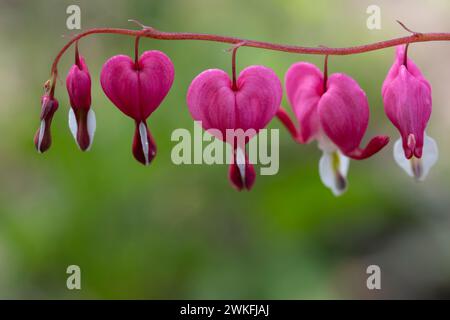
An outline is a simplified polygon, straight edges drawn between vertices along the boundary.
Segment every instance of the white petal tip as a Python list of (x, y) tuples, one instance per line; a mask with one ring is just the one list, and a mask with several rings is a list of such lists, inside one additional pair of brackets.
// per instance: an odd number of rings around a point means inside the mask
[(144, 122), (141, 122), (139, 125), (139, 131), (142, 149), (145, 159), (145, 164), (143, 165), (148, 165), (149, 163), (149, 145), (147, 132), (147, 128)]
[(319, 162), (319, 171), (320, 177), (324, 185), (330, 189), (335, 196), (341, 196), (347, 189), (347, 185), (348, 185), (346, 177), (348, 172), (349, 164), (349, 158), (345, 156), (338, 151), (329, 152), (325, 150)]
[(402, 140), (400, 139), (397, 140), (394, 146), (394, 158), (396, 162), (409, 176), (414, 178), (415, 181), (420, 182), (425, 180), (429, 173), (432, 166), (437, 162), (438, 158), (438, 148), (435, 140), (425, 134), (422, 156), (420, 159), (416, 158), (407, 159), (404, 154), (402, 144)]

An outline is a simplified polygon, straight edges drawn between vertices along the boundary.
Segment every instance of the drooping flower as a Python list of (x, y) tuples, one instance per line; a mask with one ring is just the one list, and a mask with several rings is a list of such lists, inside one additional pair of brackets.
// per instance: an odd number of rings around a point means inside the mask
[(204, 130), (216, 129), (221, 133), (216, 137), (233, 146), (233, 159), (229, 168), (229, 180), (236, 189), (240, 190), (244, 189), (251, 190), (256, 176), (253, 164), (250, 163), (244, 146), (253, 136), (248, 136), (244, 143), (238, 143), (227, 134), (227, 130), (240, 130), (244, 132), (251, 131), (255, 133), (264, 128), (275, 115), (280, 105), (282, 97), (282, 87), (279, 79), (271, 69), (263, 66), (249, 66), (241, 72), (234, 84), (227, 73), (219, 69), (212, 69), (204, 71), (193, 80), (189, 88), (187, 96), (187, 104), (194, 120), (201, 121)]
[(101, 84), (105, 93), (115, 106), (126, 115), (134, 120), (136, 124), (132, 148), (133, 156), (144, 165), (148, 165), (156, 155), (156, 146), (147, 126), (146, 119), (150, 116), (153, 111), (157, 109), (171, 88), (174, 78), (174, 68), (170, 59), (162, 51), (145, 51), (140, 57), (134, 61), (129, 57), (125, 55), (118, 55), (111, 58), (104, 64), (101, 73)]
[(83, 151), (89, 150), (92, 144), (96, 127), (96, 119), (94, 111), (91, 108), (91, 80), (88, 68), (83, 57), (79, 53), (77, 44), (75, 55), (75, 63), (70, 69), (66, 79), (66, 85), (70, 100), (71, 107), (69, 111), (69, 127), (73, 136), (79, 147)]
[(52, 95), (47, 89), (47, 92), (42, 96), (41, 101), (40, 125), (34, 137), (34, 143), (36, 148), (39, 153), (42, 153), (46, 151), (50, 148), (52, 140), (51, 137), (51, 124), (54, 114), (58, 108), (59, 105), (57, 100)]
[(436, 142), (430, 137), (426, 135), (425, 130), (431, 114), (432, 106), (431, 87), (428, 81), (424, 77), (419, 69), (412, 60), (407, 57), (407, 47), (403, 46), (398, 46), (396, 52), (396, 57), (394, 63), (389, 71), (382, 88), (382, 95), (386, 114), (390, 120), (399, 131), (401, 138), (397, 140), (394, 146), (394, 158), (398, 165), (402, 168), (412, 177), (419, 181), (424, 180), (430, 169), (436, 162), (438, 158), (438, 150)]
[(291, 66), (285, 75), (285, 81), (288, 99), (300, 125), (299, 138), (301, 142), (308, 143), (314, 140), (318, 141), (318, 146), (323, 152), (319, 165), (319, 171), (322, 182), (336, 195), (341, 195), (347, 188), (347, 175), (349, 164), (349, 158), (360, 160), (371, 156), (383, 148), (388, 143), (389, 138), (385, 136), (377, 136), (371, 139), (365, 148), (361, 150), (360, 145), (367, 128), (369, 119), (369, 107), (366, 95), (354, 79), (341, 73), (332, 74), (328, 79), (314, 64), (299, 62)]

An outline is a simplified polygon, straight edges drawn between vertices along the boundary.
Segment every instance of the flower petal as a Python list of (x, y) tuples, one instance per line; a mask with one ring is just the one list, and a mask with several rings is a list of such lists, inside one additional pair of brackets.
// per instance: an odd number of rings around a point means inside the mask
[(70, 100), (71, 107), (75, 109), (81, 108), (84, 109), (89, 109), (91, 105), (91, 79), (88, 68), (83, 57), (80, 54), (79, 59), (79, 65), (75, 64), (70, 69), (66, 79), (66, 85)]
[(256, 173), (253, 164), (250, 163), (245, 151), (239, 148), (237, 148), (234, 152), (232, 163), (230, 164), (228, 176), (231, 183), (239, 192), (244, 188), (250, 191), (255, 181)]
[(320, 129), (320, 125), (317, 108), (319, 100), (323, 93), (324, 88), (322, 72), (313, 64), (303, 62), (299, 62), (290, 67), (285, 76), (285, 80), (287, 96), (300, 125), (300, 136), (301, 140), (307, 143), (314, 139)]
[(111, 58), (104, 64), (101, 73), (101, 84), (105, 93), (115, 106), (119, 108), (123, 113), (137, 121), (144, 121), (161, 103), (169, 91), (172, 85), (174, 77), (174, 68), (170, 59), (163, 53), (159, 51), (146, 51), (140, 56), (137, 67), (130, 57), (123, 55), (118, 55)]
[(347, 176), (349, 165), (349, 158), (343, 155), (340, 151), (336, 151), (332, 152), (324, 151), (322, 156), (319, 162), (319, 171), (320, 177), (324, 185), (330, 189), (335, 196), (339, 196), (345, 192), (347, 188)]
[(425, 135), (422, 158), (418, 158), (414, 157), (407, 159), (404, 153), (402, 143), (402, 139), (398, 139), (395, 144), (393, 152), (394, 154), (394, 158), (397, 163), (409, 176), (414, 177), (418, 181), (423, 181), (427, 176), (432, 166), (437, 162), (438, 158), (438, 148), (435, 140), (430, 137)]
[(90, 108), (86, 110), (87, 109), (77, 109), (69, 108), (69, 127), (72, 134), (77, 144), (82, 151), (88, 151), (92, 145), (95, 132), (96, 128), (96, 120), (94, 111)]
[(388, 143), (389, 139), (383, 136), (374, 137), (365, 149), (360, 149), (359, 146), (367, 128), (369, 117), (369, 110), (368, 101), (365, 93), (359, 86), (356, 81), (344, 74), (332, 74), (327, 83), (327, 90), (320, 100), (318, 106), (319, 117), (321, 125), (325, 133), (334, 144), (347, 156), (357, 159), (363, 159), (372, 155), (377, 152)]
[[(429, 88), (409, 73), (405, 66), (401, 66), (398, 77), (394, 80), (390, 82), (390, 84), (386, 89), (383, 97), (386, 114), (390, 120), (397, 128), (400, 132), (402, 137), (405, 156), (410, 159), (413, 155), (419, 158), (421, 157), (424, 132), (431, 114), (432, 105), (431, 92)], [(413, 144), (408, 142), (410, 135), (415, 139)]]
[(201, 121), (204, 130), (218, 129), (221, 133), (220, 139), (224, 140), (227, 135), (227, 129), (241, 129), (245, 131), (252, 129), (256, 133), (267, 125), (279, 109), (282, 97), (282, 89), (280, 81), (272, 70), (262, 66), (251, 66), (241, 72), (237, 80), (237, 89), (233, 90), (231, 81), (227, 73), (218, 69), (212, 69), (204, 71), (193, 80), (189, 88), (187, 96), (187, 105), (194, 120)]
[(154, 141), (149, 131), (146, 123), (142, 121), (143, 122), (136, 122), (136, 125), (132, 149), (135, 159), (144, 165), (149, 165), (156, 155), (156, 146)]

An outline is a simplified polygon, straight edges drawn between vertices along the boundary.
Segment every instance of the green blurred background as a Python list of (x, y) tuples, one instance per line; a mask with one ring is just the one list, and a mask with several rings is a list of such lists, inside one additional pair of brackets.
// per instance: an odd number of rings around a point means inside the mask
[[(416, 184), (394, 163), (391, 144), (379, 154), (365, 161), (352, 161), (349, 174), (350, 186), (345, 196), (336, 199), (320, 182), (317, 169), (320, 153), (315, 145), (301, 146), (295, 144), (276, 119), (269, 126), (280, 129), (280, 172), (274, 176), (258, 176), (253, 191), (238, 193), (228, 184), (226, 166), (176, 166), (171, 161), (171, 132), (178, 127), (194, 129), (185, 102), (186, 92), (192, 78), (207, 68), (230, 70), (230, 55), (225, 44), (189, 41), (142, 40), (140, 50), (157, 49), (164, 51), (173, 61), (176, 71), (174, 84), (168, 96), (148, 121), (160, 153), (150, 167), (143, 167), (134, 160), (130, 151), (134, 124), (117, 110), (103, 94), (98, 81), (101, 66), (110, 56), (121, 53), (132, 55), (134, 38), (113, 35), (94, 35), (81, 41), (80, 48), (88, 63), (93, 81), (93, 107), (97, 115), (97, 132), (92, 150), (85, 154), (78, 150), (67, 126), (68, 99), (64, 83), (65, 75), (74, 57), (71, 49), (61, 62), (57, 96), (61, 104), (53, 123), (53, 146), (42, 156), (35, 151), (32, 139), (38, 126), (43, 82), (48, 78), (52, 59), (71, 33), (66, 27), (66, 7), (71, 4), (81, 5), (83, 29), (106, 26), (136, 28), (126, 20), (132, 18), (162, 30), (213, 33), (288, 44), (340, 46), (362, 44), (407, 34), (394, 22), (397, 18), (416, 31), (450, 31), (450, 5), (447, 0), (411, 1), (202, 0), (98, 0), (94, 1), (42, 0), (0, 0), (0, 298), (63, 298), (230, 299), (434, 298), (450, 298), (450, 175), (448, 133), (449, 121), (450, 45), (445, 43), (424, 43), (411, 46), (410, 54), (433, 85), (434, 109), (428, 132), (440, 145), (440, 160), (424, 183)], [(330, 58), (330, 72), (346, 72), (357, 80), (368, 94), (371, 107), (371, 120), (366, 137), (387, 133), (394, 141), (399, 135), (384, 115), (380, 93), (382, 82), (393, 60), (393, 48), (365, 54)], [(281, 79), (291, 63), (304, 59), (322, 66), (323, 58), (244, 48), (238, 52), (238, 69), (253, 64), (262, 64), (274, 69)], [(380, 265), (382, 273), (382, 291), (369, 291), (366, 287), (366, 267), (372, 264)], [(72, 264), (80, 265), (82, 274), (82, 291), (66, 289), (66, 267)], [(378, 4), (382, 11), (382, 30), (371, 31), (366, 28), (367, 6)]]

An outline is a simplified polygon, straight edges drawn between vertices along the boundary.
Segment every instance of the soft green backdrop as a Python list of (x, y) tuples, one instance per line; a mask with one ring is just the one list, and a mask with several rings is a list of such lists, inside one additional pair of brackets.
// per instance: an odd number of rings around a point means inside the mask
[[(109, 26), (135, 28), (126, 19), (134, 18), (162, 30), (214, 33), (289, 44), (343, 46), (367, 43), (406, 34), (394, 21), (398, 18), (417, 31), (450, 31), (450, 5), (447, 0), (417, 1), (196, 0), (138, 1), (0, 0), (0, 298), (258, 298), (273, 299), (450, 297), (450, 199), (449, 194), (450, 172), (448, 147), (450, 62), (450, 45), (445, 43), (418, 44), (411, 47), (411, 55), (434, 86), (434, 110), (428, 131), (440, 144), (441, 158), (425, 183), (416, 184), (397, 167), (392, 158), (392, 143), (379, 154), (366, 161), (352, 161), (349, 174), (350, 188), (342, 198), (335, 198), (320, 182), (317, 169), (320, 154), (315, 145), (301, 146), (295, 144), (276, 119), (270, 124), (270, 128), (281, 128), (280, 171), (276, 176), (258, 176), (253, 191), (238, 193), (227, 183), (227, 166), (176, 166), (170, 161), (172, 131), (180, 127), (192, 130), (193, 124), (184, 101), (189, 82), (206, 68), (230, 69), (230, 54), (225, 52), (227, 45), (207, 42), (142, 40), (141, 50), (160, 49), (170, 56), (176, 68), (175, 82), (168, 96), (148, 121), (158, 146), (158, 156), (150, 167), (143, 167), (134, 160), (130, 151), (134, 123), (119, 112), (102, 93), (98, 79), (102, 63), (116, 53), (132, 54), (134, 39), (125, 36), (97, 35), (82, 40), (80, 48), (88, 63), (93, 81), (93, 107), (97, 115), (97, 132), (92, 150), (85, 154), (78, 150), (67, 127), (68, 99), (64, 84), (65, 75), (73, 59), (72, 49), (62, 61), (57, 91), (60, 107), (53, 121), (53, 147), (42, 156), (35, 151), (32, 138), (39, 124), (40, 100), (43, 82), (48, 78), (52, 59), (71, 33), (66, 27), (66, 7), (71, 4), (80, 4), (82, 12), (82, 28)], [(393, 59), (393, 48), (355, 56), (330, 58), (330, 72), (346, 72), (356, 79), (367, 92), (371, 107), (371, 119), (367, 136), (384, 133), (394, 140), (399, 135), (384, 115), (380, 93), (381, 84)], [(238, 69), (255, 63), (272, 67), (281, 79), (292, 62), (305, 60), (321, 65), (323, 58), (244, 48), (238, 52)], [(377, 263), (382, 269), (382, 290), (374, 293), (366, 289), (366, 266)], [(82, 272), (82, 291), (69, 291), (66, 287), (66, 267), (72, 264), (80, 265)], [(366, 7), (377, 3), (382, 9), (382, 30), (371, 31), (366, 28)]]

